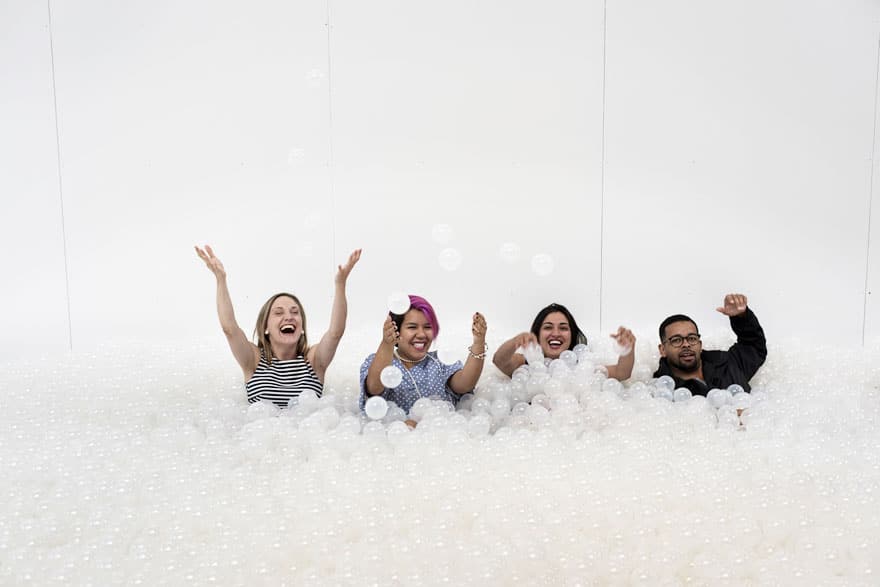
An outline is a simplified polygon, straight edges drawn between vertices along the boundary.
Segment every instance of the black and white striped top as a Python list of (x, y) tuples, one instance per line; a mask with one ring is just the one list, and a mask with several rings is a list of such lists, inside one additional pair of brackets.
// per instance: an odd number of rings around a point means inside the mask
[(319, 398), (322, 394), (323, 386), (310, 364), (302, 355), (290, 360), (273, 360), (271, 365), (265, 360), (265, 355), (261, 354), (259, 363), (252, 377), (246, 384), (247, 399), (251, 404), (260, 401), (271, 401), (281, 408), (286, 408), (290, 399), (299, 396), (303, 391), (310, 390), (316, 393)]

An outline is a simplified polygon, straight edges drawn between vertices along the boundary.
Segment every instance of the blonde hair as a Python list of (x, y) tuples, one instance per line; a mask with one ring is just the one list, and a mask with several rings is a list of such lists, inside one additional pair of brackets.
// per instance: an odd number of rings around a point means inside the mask
[(265, 357), (267, 362), (271, 363), (273, 359), (277, 358), (275, 354), (268, 336), (266, 333), (269, 314), (271, 307), (278, 298), (283, 297), (288, 297), (294, 300), (299, 307), (302, 321), (302, 332), (299, 340), (297, 344), (296, 352), (297, 356), (306, 354), (309, 347), (307, 339), (306, 320), (306, 315), (302, 304), (296, 296), (287, 292), (282, 292), (274, 295), (268, 299), (259, 311), (254, 332), (254, 337), (261, 352)]

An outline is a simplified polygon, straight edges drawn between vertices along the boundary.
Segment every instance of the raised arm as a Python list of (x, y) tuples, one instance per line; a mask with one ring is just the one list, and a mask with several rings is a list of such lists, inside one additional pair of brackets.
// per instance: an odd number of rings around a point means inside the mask
[(235, 358), (242, 369), (246, 380), (250, 379), (256, 369), (259, 353), (257, 347), (250, 342), (236, 320), (226, 280), (226, 272), (220, 260), (216, 256), (210, 246), (206, 245), (204, 249), (194, 247), (197, 253), (214, 275), (217, 283), (216, 300), (218, 316), (224, 334)]
[(392, 364), (394, 348), (399, 336), (397, 328), (389, 314), (383, 324), (383, 338), (377, 350), (373, 361), (369, 367), (365, 383), (366, 393), (371, 396), (383, 394), (385, 388), (381, 381), (381, 373), (383, 369)]
[(611, 335), (625, 352), (619, 356), (617, 364), (611, 365), (607, 365), (608, 377), (623, 381), (631, 377), (634, 364), (634, 353), (636, 338), (630, 330), (621, 326), (616, 333)]
[(523, 332), (510, 339), (504, 343), (498, 348), (493, 357), (493, 362), (497, 368), (510, 378), (517, 368), (525, 363), (524, 355), (515, 351), (521, 347), (525, 348), (529, 343), (533, 343), (537, 344), (537, 338), (530, 332)]
[(457, 394), (461, 395), (472, 392), (482, 372), (486, 353), (485, 338), (487, 327), (485, 318), (478, 312), (473, 315), (472, 326), (473, 341), (470, 348), (468, 357), (463, 368), (452, 375), (449, 380), (449, 387)]
[(748, 379), (751, 379), (764, 362), (767, 355), (767, 350), (765, 334), (757, 318), (748, 306), (748, 298), (743, 294), (732, 293), (725, 296), (724, 305), (715, 309), (721, 313), (729, 317), (731, 326), (737, 337), (737, 341), (729, 350), (730, 355), (739, 365)]
[(345, 330), (347, 314), (346, 281), (355, 264), (359, 261), (361, 254), (361, 249), (357, 249), (351, 253), (345, 265), (339, 265), (334, 281), (335, 287), (334, 297), (329, 328), (317, 345), (310, 349), (308, 358), (319, 379), (323, 381), (325, 372), (334, 356)]

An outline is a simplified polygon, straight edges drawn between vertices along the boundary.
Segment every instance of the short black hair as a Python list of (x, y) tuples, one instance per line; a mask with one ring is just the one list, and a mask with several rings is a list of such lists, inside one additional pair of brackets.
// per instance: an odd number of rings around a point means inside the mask
[(673, 323), (678, 322), (689, 322), (693, 324), (697, 330), (697, 333), (699, 333), (699, 329), (697, 325), (693, 319), (686, 315), (681, 314), (677, 314), (668, 317), (660, 324), (659, 331), (659, 337), (661, 342), (663, 342), (665, 335), (665, 330), (667, 326)]
[(546, 318), (550, 313), (559, 312), (564, 314), (568, 322), (572, 334), (569, 349), (567, 350), (571, 350), (578, 344), (587, 344), (587, 337), (579, 328), (573, 316), (569, 310), (561, 304), (553, 303), (542, 309), (535, 318), (531, 327), (531, 331), (538, 339), (541, 326)]

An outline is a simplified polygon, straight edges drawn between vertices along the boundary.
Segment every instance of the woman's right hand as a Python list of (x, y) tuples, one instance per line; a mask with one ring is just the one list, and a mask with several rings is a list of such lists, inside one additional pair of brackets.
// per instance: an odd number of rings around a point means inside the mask
[(537, 339), (532, 332), (523, 332), (513, 337), (514, 345), (514, 351), (519, 348), (526, 349), (530, 343), (538, 343)]
[(399, 333), (396, 325), (389, 314), (383, 324), (383, 343), (391, 346), (395, 346), (399, 339)]
[(195, 249), (198, 255), (205, 263), (218, 280), (225, 279), (226, 273), (222, 263), (215, 255), (212, 249), (209, 245), (206, 245), (204, 250), (195, 245)]

